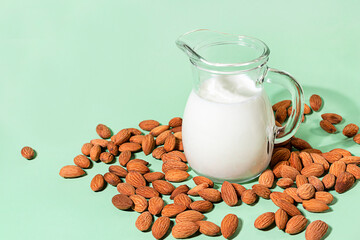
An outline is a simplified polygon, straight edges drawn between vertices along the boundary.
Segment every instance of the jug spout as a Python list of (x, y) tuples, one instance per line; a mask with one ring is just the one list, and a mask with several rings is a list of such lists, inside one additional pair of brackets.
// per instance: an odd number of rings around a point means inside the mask
[(223, 72), (221, 73), (242, 71), (264, 66), (268, 59), (269, 53), (269, 49), (264, 42), (255, 38), (240, 35), (236, 35), (219, 32), (206, 29), (201, 29), (197, 30), (191, 31), (180, 36), (176, 41), (177, 46), (187, 54), (192, 64), (201, 69), (216, 72)]

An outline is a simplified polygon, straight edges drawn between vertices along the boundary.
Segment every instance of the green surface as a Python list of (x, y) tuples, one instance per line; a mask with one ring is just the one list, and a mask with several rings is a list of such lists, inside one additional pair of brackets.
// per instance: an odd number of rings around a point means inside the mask
[[(151, 232), (141, 233), (133, 225), (139, 213), (118, 211), (111, 203), (111, 197), (118, 191), (110, 185), (103, 192), (95, 193), (88, 188), (91, 178), (98, 173), (105, 173), (109, 165), (97, 163), (87, 171), (87, 176), (77, 179), (62, 179), (58, 174), (60, 167), (72, 163), (73, 157), (79, 154), (82, 144), (96, 137), (95, 126), (99, 123), (107, 124), (115, 132), (126, 127), (135, 127), (142, 119), (156, 119), (165, 124), (172, 116), (181, 116), (189, 93), (192, 87), (192, 77), (187, 59), (175, 46), (174, 41), (180, 34), (193, 29), (204, 28), (258, 37), (267, 43), (271, 50), (269, 65), (292, 73), (304, 87), (307, 99), (313, 93), (321, 94), (325, 102), (322, 112), (337, 112), (346, 119), (337, 127), (341, 129), (350, 122), (360, 124), (358, 95), (360, 86), (358, 74), (360, 49), (359, 44), (359, 1), (353, 1), (208, 1), (114, 1), (81, 1), (77, 0), (61, 1), (27, 1), (9, 0), (0, 2), (0, 107), (1, 111), (0, 126), (1, 149), (0, 154), (0, 239), (152, 239)], [(358, 239), (360, 232), (358, 225), (360, 188), (357, 183), (350, 191), (342, 195), (334, 194), (336, 199), (329, 212), (318, 214), (303, 212), (311, 220), (322, 219), (330, 225), (330, 233), (326, 239)], [(255, 206), (243, 205), (231, 208), (223, 203), (217, 204), (213, 211), (206, 215), (209, 220), (219, 224), (226, 213), (236, 213), (241, 222), (236, 239), (304, 239), (304, 233), (292, 237), (275, 228), (268, 231), (258, 231), (253, 226), (254, 219), (263, 212), (277, 210), (271, 201), (261, 199)], [(297, 134), (324, 151), (337, 147), (343, 147), (360, 156), (360, 148), (340, 133), (329, 135), (319, 128), (320, 113), (313, 113), (306, 121)], [(25, 145), (33, 146), (38, 155), (34, 160), (29, 161), (21, 157), (20, 150)], [(161, 162), (137, 153), (136, 157), (150, 161), (152, 170), (159, 170)], [(274, 102), (280, 96), (274, 97), (276, 91), (272, 91), (271, 97)], [(213, 239), (200, 235), (194, 239)], [(186, 181), (189, 186), (194, 186), (193, 181)]]

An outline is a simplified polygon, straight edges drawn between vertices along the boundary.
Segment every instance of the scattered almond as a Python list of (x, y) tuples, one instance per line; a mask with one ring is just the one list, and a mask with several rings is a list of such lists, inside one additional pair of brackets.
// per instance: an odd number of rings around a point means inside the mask
[(271, 188), (273, 186), (274, 180), (274, 175), (272, 171), (273, 170), (268, 169), (264, 171), (260, 176), (258, 180), (259, 184), (261, 184), (268, 188)]
[(230, 206), (234, 206), (236, 205), (238, 201), (238, 197), (235, 190), (233, 186), (230, 182), (226, 181), (224, 181), (221, 188), (221, 196), (225, 203)]
[(139, 123), (139, 127), (143, 130), (148, 131), (150, 131), (156, 127), (160, 125), (161, 124), (157, 121), (153, 120), (145, 120)]
[(351, 173), (347, 172), (344, 172), (340, 173), (336, 180), (335, 187), (335, 191), (339, 193), (343, 193), (350, 189), (354, 183), (355, 182), (355, 178), (354, 177)]
[(100, 174), (98, 174), (94, 176), (90, 184), (90, 188), (94, 191), (96, 192), (99, 191), (103, 190), (105, 182), (103, 176)]
[(150, 134), (146, 134), (144, 138), (142, 144), (142, 149), (145, 155), (149, 155), (153, 150), (155, 147), (155, 141), (154, 137)]
[(102, 124), (98, 124), (96, 128), (96, 131), (99, 136), (104, 139), (110, 138), (111, 136), (111, 131), (106, 125)]
[(190, 204), (190, 208), (197, 211), (205, 213), (206, 212), (208, 212), (212, 210), (213, 209), (213, 205), (210, 201), (204, 200), (198, 200), (200, 201), (195, 201)]
[(245, 190), (241, 195), (241, 200), (246, 204), (250, 205), (256, 202), (257, 198), (258, 200), (256, 193), (251, 189), (247, 189), (249, 190)]
[(228, 239), (235, 233), (238, 226), (239, 221), (238, 217), (234, 214), (227, 214), (223, 219), (221, 223), (221, 232), (224, 238), (227, 239)]
[(125, 181), (136, 188), (143, 186), (146, 186), (146, 181), (143, 176), (139, 173), (135, 171), (130, 171), (126, 176)]
[(148, 205), (147, 201), (143, 196), (137, 195), (131, 195), (130, 198), (133, 202), (133, 204), (132, 208), (134, 211), (142, 213), (143, 212), (147, 209)]
[(300, 186), (297, 190), (297, 192), (298, 196), (304, 200), (307, 200), (313, 198), (315, 194), (315, 190), (314, 186), (309, 183), (308, 184), (304, 184)]
[(212, 202), (220, 202), (222, 200), (221, 195), (221, 194), (218, 190), (211, 188), (206, 188), (204, 189), (203, 189), (198, 192), (199, 196), (203, 198), (205, 200)]
[(334, 198), (332, 194), (328, 192), (323, 191), (319, 191), (315, 193), (315, 199), (323, 201), (324, 203), (328, 205), (328, 204), (332, 204), (330, 203), (332, 202)]
[(330, 173), (327, 174), (323, 177), (322, 182), (324, 186), (326, 189), (330, 189), (334, 187), (336, 179), (335, 175), (334, 175)]
[(117, 186), (117, 191), (122, 194), (129, 196), (134, 195), (135, 193), (135, 188), (131, 185), (127, 183), (119, 183)]
[(133, 205), (133, 201), (127, 196), (123, 194), (117, 194), (112, 198), (112, 202), (115, 207), (121, 210), (126, 210), (132, 207)]
[(329, 133), (335, 133), (337, 130), (335, 126), (328, 121), (326, 120), (321, 120), (320, 123), (320, 127), (324, 130)]
[(59, 174), (61, 177), (68, 178), (74, 178), (82, 176), (85, 174), (85, 171), (81, 168), (77, 166), (73, 165), (68, 165), (61, 168)]
[[(255, 193), (257, 195), (260, 197), (264, 198), (265, 199), (270, 199), (270, 196), (271, 192), (268, 188), (263, 185), (259, 184), (254, 184), (252, 187), (252, 189)], [(223, 200), (224, 198), (222, 194)]]
[(116, 175), (110, 172), (108, 172), (104, 174), (104, 180), (111, 185), (116, 186), (121, 182), (121, 179)]
[(188, 194), (186, 193), (190, 190), (188, 186), (184, 184), (185, 185), (181, 185), (176, 188), (171, 194), (170, 199), (172, 200), (178, 195), (182, 193)]
[(190, 209), (190, 204), (191, 206), (192, 201), (189, 196), (184, 193), (180, 193), (182, 194), (178, 194), (173, 200), (174, 200), (174, 204), (178, 204), (183, 205), (187, 208)]
[(340, 115), (333, 113), (324, 113), (326, 114), (322, 114), (321, 117), (324, 119), (322, 120), (326, 120), (333, 124), (337, 124), (341, 122), (342, 121), (342, 117)]
[(287, 214), (283, 209), (279, 208), (275, 213), (274, 218), (275, 216), (275, 222), (277, 227), (281, 230), (285, 229), (287, 221), (288, 221), (288, 216)]
[(140, 214), (135, 223), (136, 228), (141, 231), (147, 231), (151, 226), (153, 220), (153, 216), (147, 211)]
[(255, 228), (260, 229), (265, 229), (272, 225), (274, 223), (275, 219), (275, 214), (272, 212), (268, 212), (264, 213), (257, 218), (254, 223)]
[(199, 225), (199, 229), (200, 233), (201, 233), (208, 236), (215, 236), (219, 235), (220, 231), (221, 231), (220, 227), (213, 223), (208, 221), (199, 221), (195, 223)]
[(100, 145), (93, 145), (93, 146), (90, 151), (90, 159), (94, 161), (98, 161), (100, 159), (101, 149)]
[(160, 197), (153, 197), (149, 199), (148, 204), (148, 208), (149, 212), (153, 215), (157, 215), (160, 214), (164, 206), (164, 202), (162, 198)]
[(203, 176), (196, 176), (192, 179), (196, 185), (202, 184), (203, 183), (207, 183), (210, 188), (211, 186), (211, 189), (214, 185), (213, 181)]
[(293, 217), (289, 219), (288, 223), (287, 221), (285, 232), (289, 234), (296, 234), (304, 230), (306, 227), (308, 221), (305, 217), (301, 215), (296, 215), (298, 216), (293, 216)]
[(164, 207), (161, 212), (162, 217), (163, 216), (170, 217), (174, 217), (180, 213), (186, 210), (186, 206), (182, 205), (173, 204), (169, 204), (165, 206)]
[(74, 159), (74, 164), (81, 168), (89, 168), (91, 164), (89, 159), (86, 156), (82, 155), (77, 155)]
[(309, 200), (304, 200), (302, 204), (305, 209), (310, 212), (323, 212), (328, 210), (329, 208), (326, 203), (320, 200), (316, 199), (311, 199)]
[(35, 154), (34, 150), (30, 147), (26, 146), (27, 147), (23, 147), (21, 150), (21, 155), (25, 158), (29, 160), (33, 159)]
[(326, 233), (328, 229), (328, 225), (324, 222), (320, 220), (316, 220), (309, 224), (307, 228), (306, 227), (305, 236), (306, 240), (321, 240)]
[(176, 223), (183, 222), (195, 222), (203, 220), (206, 217), (203, 214), (195, 210), (187, 210), (177, 215), (175, 221)]
[(159, 217), (154, 223), (152, 227), (152, 234), (155, 239), (161, 239), (167, 232), (170, 226), (170, 220), (168, 217), (162, 216), (163, 217)]
[(347, 125), (346, 125), (343, 130), (343, 134), (348, 137), (353, 137), (358, 133), (359, 127), (356, 125), (352, 123), (351, 123)]
[(148, 186), (141, 186), (136, 189), (136, 194), (139, 195), (140, 195), (146, 198), (150, 198), (157, 197), (159, 196), (159, 192), (157, 191), (153, 188)]
[(175, 238), (187, 238), (195, 234), (199, 229), (199, 225), (198, 225), (194, 222), (180, 222), (176, 224), (175, 225), (172, 229), (172, 236)]
[(184, 171), (177, 169), (171, 169), (165, 172), (165, 178), (167, 181), (174, 182), (181, 182), (186, 180), (190, 175), (185, 171)]
[(315, 94), (313, 94), (310, 98), (310, 104), (311, 108), (315, 111), (319, 111), (322, 105), (322, 100), (320, 96)]

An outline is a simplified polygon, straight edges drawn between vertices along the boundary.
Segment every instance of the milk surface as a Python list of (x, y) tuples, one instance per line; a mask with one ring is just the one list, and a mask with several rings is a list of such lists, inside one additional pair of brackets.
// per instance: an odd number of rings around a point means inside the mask
[(236, 182), (248, 180), (255, 177), (265, 169), (269, 163), (273, 147), (274, 133), (274, 119), (268, 97), (263, 89), (256, 87), (254, 81), (246, 77), (237, 76), (229, 78), (225, 77), (218, 77), (205, 80), (199, 87), (198, 92), (192, 91), (188, 99), (184, 114), (182, 132), (184, 150), (188, 161), (193, 170), (218, 182), (224, 179)]

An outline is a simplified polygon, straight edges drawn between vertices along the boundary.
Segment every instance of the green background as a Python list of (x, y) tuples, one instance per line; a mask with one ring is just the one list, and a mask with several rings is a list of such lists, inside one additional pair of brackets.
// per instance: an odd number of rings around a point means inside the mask
[[(358, 95), (360, 87), (359, 78), (359, 11), (360, 5), (358, 1), (239, 1), (189, 1), (142, 1), (36, 0), (28, 1), (9, 0), (0, 2), (0, 141), (0, 239), (152, 239), (151, 232), (141, 233), (133, 225), (139, 213), (118, 211), (111, 203), (111, 197), (117, 193), (116, 188), (109, 186), (102, 192), (94, 193), (89, 188), (90, 179), (97, 173), (105, 173), (109, 166), (103, 163), (95, 163), (92, 169), (86, 170), (87, 176), (77, 179), (63, 179), (57, 174), (63, 165), (72, 164), (74, 156), (79, 155), (82, 144), (96, 137), (95, 126), (99, 123), (107, 124), (115, 132), (126, 127), (135, 127), (143, 119), (156, 119), (165, 124), (174, 116), (181, 116), (189, 93), (192, 87), (192, 76), (187, 58), (176, 48), (174, 41), (180, 34), (194, 29), (205, 28), (257, 37), (266, 42), (271, 50), (269, 65), (292, 73), (304, 87), (306, 99), (313, 93), (319, 93), (324, 100), (323, 112), (336, 112), (344, 116), (344, 121), (336, 127), (341, 130), (349, 122), (360, 124)], [(334, 194), (336, 199), (329, 212), (318, 214), (303, 211), (310, 221), (321, 219), (330, 225), (328, 239), (357, 239), (360, 233), (358, 225), (360, 188), (356, 185), (351, 190), (341, 195)], [(304, 239), (304, 232), (291, 237), (276, 228), (266, 231), (256, 230), (253, 226), (254, 219), (263, 212), (277, 210), (270, 200), (261, 199), (254, 207), (243, 204), (232, 209), (223, 203), (217, 204), (212, 212), (206, 214), (207, 219), (218, 224), (227, 213), (237, 213), (241, 223), (235, 239)], [(300, 128), (297, 136), (307, 139), (313, 146), (325, 151), (338, 147), (343, 147), (360, 156), (359, 146), (339, 133), (330, 135), (319, 128), (320, 113), (313, 113)], [(21, 157), (20, 150), (25, 145), (33, 146), (38, 155), (34, 160), (29, 161)], [(151, 161), (151, 170), (160, 170), (161, 162), (139, 153), (137, 157)], [(269, 94), (273, 102), (281, 98), (273, 87)], [(200, 235), (194, 239), (214, 239)], [(192, 181), (186, 181), (191, 188), (195, 185)]]

